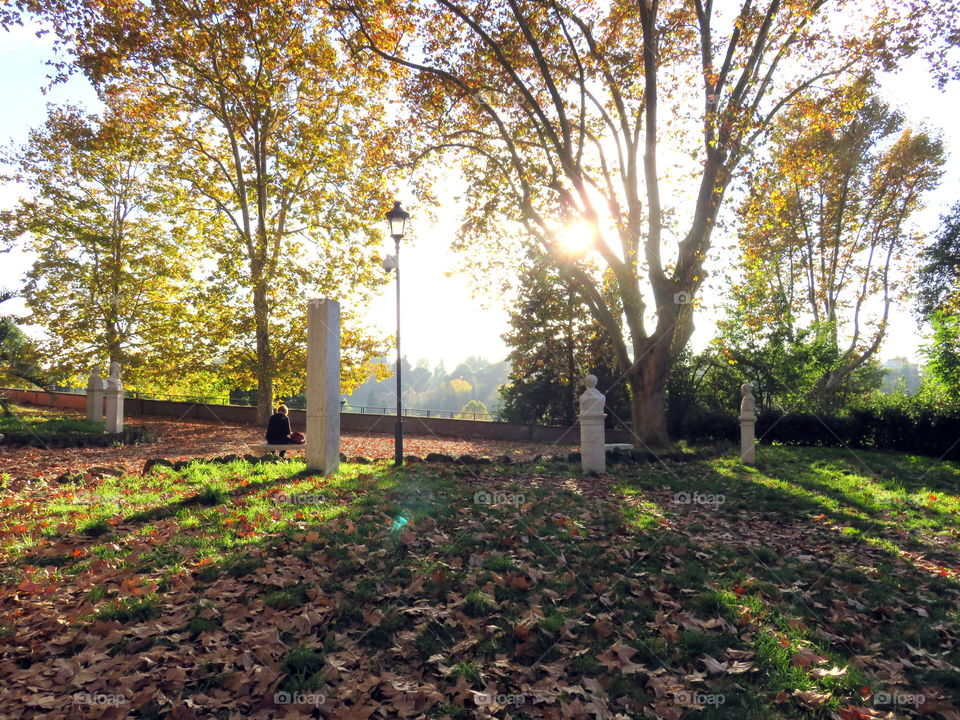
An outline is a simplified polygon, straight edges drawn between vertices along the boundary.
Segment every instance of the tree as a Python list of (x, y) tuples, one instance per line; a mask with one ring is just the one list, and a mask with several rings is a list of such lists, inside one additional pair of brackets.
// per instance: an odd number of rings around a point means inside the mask
[[(486, 405), (480, 400), (473, 399), (465, 403), (456, 417), (460, 419), (475, 420), (489, 420), (489, 411)], [(481, 415), (478, 419), (477, 415)]]
[[(30, 342), (11, 317), (0, 316), (0, 381), (24, 382), (43, 388), (49, 387), (49, 380), (36, 363)], [(6, 302), (15, 296), (14, 292), (0, 291), (0, 303)], [(0, 393), (0, 403), (6, 413), (8, 411), (4, 396)]]
[(606, 329), (593, 318), (578, 296), (546, 257), (532, 257), (526, 265), (519, 279), (519, 297), (510, 314), (510, 329), (503, 337), (511, 349), (508, 359), (511, 366), (509, 381), (501, 390), (503, 418), (512, 422), (569, 425), (575, 424), (579, 409), (578, 398), (586, 373), (598, 376), (598, 388), (606, 393), (611, 421), (620, 421), (630, 413), (626, 387), (621, 378)]
[(926, 248), (921, 255), (922, 265), (918, 274), (917, 309), (925, 317), (929, 317), (938, 311), (946, 309), (952, 314), (960, 314), (960, 201), (953, 206), (948, 214), (941, 218), (941, 228), (933, 244)]
[[(765, 322), (754, 324), (743, 306), (729, 310), (727, 317), (718, 323), (718, 334), (707, 351), (695, 357), (694, 362), (708, 365), (699, 384), (707, 400), (706, 404), (713, 412), (727, 412), (738, 405), (740, 384), (750, 382), (760, 407), (777, 407), (789, 411), (832, 410), (854, 399), (861, 399), (882, 385), (882, 372), (875, 360), (865, 360), (843, 377), (826, 402), (818, 398), (817, 392), (825, 372), (839, 365), (843, 351), (836, 343), (830, 333), (823, 333), (817, 324), (806, 328), (786, 321), (786, 314), (766, 318)], [(717, 389), (723, 394), (718, 399)]]
[(68, 375), (78, 375), (114, 360), (121, 362), (131, 380), (147, 365), (156, 373), (163, 357), (167, 367), (183, 367), (179, 349), (180, 302), (190, 279), (189, 258), (192, 250), (186, 237), (175, 228), (171, 230), (160, 221), (161, 193), (155, 160), (160, 144), (141, 123), (131, 122), (127, 108), (116, 103), (100, 116), (88, 115), (73, 107), (52, 107), (45, 125), (30, 132), (27, 143), (3, 158), (15, 169), (8, 179), (30, 191), (13, 209), (0, 213), (0, 239), (8, 246), (15, 244), (36, 255), (23, 294), (32, 313), (26, 322), (42, 327), (49, 339), (43, 343), (45, 356), (56, 359), (56, 367)]
[[(922, 206), (923, 195), (938, 183), (945, 154), (940, 140), (906, 126), (904, 117), (872, 95), (872, 81), (865, 77), (825, 97), (821, 93), (803, 96), (774, 123), (769, 159), (750, 172), (748, 192), (739, 209), (740, 225), (738, 234), (745, 280), (734, 292), (749, 330), (756, 332), (771, 325), (782, 326), (780, 343), (821, 346), (819, 367), (809, 393), (816, 406), (833, 406), (846, 380), (874, 357), (884, 338), (891, 304), (904, 296), (907, 288), (897, 278), (904, 274), (904, 260), (919, 238), (907, 229), (910, 216)], [(798, 337), (799, 328), (807, 328), (807, 341)], [(869, 312), (873, 303), (880, 303), (880, 312)]]
[(951, 399), (960, 401), (960, 203), (956, 203), (948, 214), (941, 218), (941, 228), (933, 244), (926, 248), (921, 255), (922, 264), (918, 276), (917, 310), (933, 327), (933, 332), (929, 345), (923, 350), (928, 362), (927, 369), (942, 386)]
[[(200, 319), (211, 357), (220, 352), (222, 373), (239, 386), (253, 381), (258, 389), (258, 416), (264, 423), (272, 410), (275, 377), (288, 392), (301, 383), (304, 330), (302, 301), (309, 294), (354, 299), (359, 305), (385, 279), (374, 256), (381, 236), (372, 228), (386, 202), (381, 186), (382, 108), (370, 86), (371, 75), (348, 60), (333, 43), (327, 15), (307, 0), (145, 1), (52, 0), (34, 5), (53, 25), (62, 45), (103, 95), (137, 92), (147, 113), (161, 121), (167, 146), (166, 171), (176, 184), (189, 221), (214, 259), (202, 304), (210, 310)], [(346, 385), (362, 380), (373, 344), (345, 314), (343, 335)]]
[(933, 334), (929, 345), (922, 350), (928, 361), (927, 369), (934, 379), (941, 384), (947, 397), (954, 401), (960, 401), (960, 315), (939, 311), (935, 311), (928, 317), (933, 329)]
[[(891, 67), (917, 37), (939, 37), (935, 22), (954, 23), (950, 8), (930, 0), (893, 4), (877, 0), (776, 0), (713, 4), (712, 0), (616, 2), (552, 0), (497, 0), (487, 3), (441, 0), (408, 3), (391, 0), (375, 3), (335, 3), (349, 20), (348, 33), (355, 49), (372, 53), (410, 72), (402, 94), (414, 104), (423, 151), (455, 152), (468, 185), (468, 209), (461, 244), (492, 249), (488, 257), (501, 263), (505, 223), (519, 223), (525, 231), (524, 241), (553, 254), (564, 222), (585, 221), (603, 269), (592, 274), (574, 265), (561, 270), (610, 336), (619, 369), (631, 388), (633, 429), (641, 442), (667, 442), (663, 397), (666, 375), (692, 334), (693, 298), (705, 278), (703, 269), (721, 204), (735, 175), (779, 111), (812, 86), (829, 86), (878, 63)], [(625, 324), (601, 292), (605, 268), (612, 274)], [(663, 144), (670, 146), (672, 169), (664, 163)]]

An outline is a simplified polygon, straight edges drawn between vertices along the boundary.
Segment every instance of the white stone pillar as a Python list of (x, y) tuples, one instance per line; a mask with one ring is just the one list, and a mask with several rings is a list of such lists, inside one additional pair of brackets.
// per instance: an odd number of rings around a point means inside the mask
[(306, 439), (306, 460), (308, 469), (328, 474), (335, 472), (339, 466), (340, 426), (340, 306), (338, 301), (325, 299), (312, 299), (307, 302), (307, 334)]
[(120, 376), (121, 372), (120, 365), (117, 361), (112, 361), (110, 368), (110, 374), (107, 379), (106, 398), (106, 429), (108, 433), (119, 433), (123, 431), (124, 423), (124, 390)]
[(89, 377), (87, 385), (86, 406), (86, 420), (94, 422), (102, 422), (104, 419), (104, 404), (105, 382), (100, 373), (100, 368), (95, 368)]
[(741, 439), (741, 458), (743, 463), (747, 465), (755, 465), (755, 424), (756, 420), (755, 409), (755, 401), (750, 384), (745, 382), (741, 388), (742, 397), (740, 417)]
[(606, 453), (604, 420), (605, 396), (596, 389), (597, 379), (594, 375), (587, 375), (584, 381), (587, 390), (580, 396), (580, 412), (581, 464), (584, 473), (592, 472), (601, 473), (605, 472)]

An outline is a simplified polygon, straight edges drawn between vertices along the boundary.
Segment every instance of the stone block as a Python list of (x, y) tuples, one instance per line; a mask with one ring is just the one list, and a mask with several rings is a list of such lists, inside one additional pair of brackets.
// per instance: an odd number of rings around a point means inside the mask
[(308, 470), (319, 471), (326, 475), (336, 471), (341, 460), (339, 449), (340, 439), (340, 306), (338, 301), (325, 299), (312, 299), (307, 302), (307, 323), (306, 452), (306, 462)]

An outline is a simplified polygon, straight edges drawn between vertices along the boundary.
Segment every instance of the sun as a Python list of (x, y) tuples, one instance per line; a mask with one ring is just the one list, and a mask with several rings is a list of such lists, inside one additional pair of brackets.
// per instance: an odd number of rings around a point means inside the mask
[(577, 255), (583, 254), (593, 247), (593, 237), (594, 231), (591, 225), (585, 221), (581, 220), (567, 224), (559, 231), (557, 236), (559, 245), (562, 250), (568, 254)]

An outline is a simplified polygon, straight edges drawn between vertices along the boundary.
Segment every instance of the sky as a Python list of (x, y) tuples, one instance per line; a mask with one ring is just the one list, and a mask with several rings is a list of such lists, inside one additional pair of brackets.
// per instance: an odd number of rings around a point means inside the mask
[[(403, 353), (413, 361), (424, 357), (433, 364), (443, 360), (448, 370), (473, 354), (494, 361), (505, 359), (508, 349), (500, 336), (507, 330), (507, 309), (475, 296), (466, 277), (458, 273), (471, 259), (449, 249), (457, 227), (457, 210), (454, 201), (429, 211), (417, 207), (408, 188), (398, 187), (395, 194), (411, 214), (411, 229), (402, 246), (401, 328)], [(48, 38), (37, 38), (30, 29), (17, 28), (0, 36), (0, 97), (4, 98), (4, 108), (0, 113), (0, 144), (23, 143), (30, 128), (44, 123), (47, 103), (69, 102), (96, 108), (96, 96), (82, 78), (75, 78), (44, 95), (50, 46)], [(916, 217), (917, 228), (927, 233), (935, 232), (939, 216), (957, 200), (960, 187), (960, 124), (951, 121), (960, 109), (960, 83), (953, 83), (943, 93), (937, 90), (920, 61), (908, 63), (900, 73), (882, 79), (882, 91), (887, 101), (901, 108), (911, 121), (941, 133), (950, 154), (941, 188), (927, 197), (927, 210)], [(882, 360), (900, 355), (917, 362), (923, 333), (908, 306), (893, 307), (889, 335), (881, 352)], [(708, 342), (723, 299), (723, 289), (709, 283), (702, 296), (710, 299), (697, 316), (692, 346), (698, 350)], [(395, 290), (392, 282), (364, 313), (369, 323), (387, 335), (395, 331)], [(0, 288), (18, 289), (31, 260), (26, 254), (14, 252), (0, 259)], [(18, 189), (0, 184), (0, 208), (10, 207), (16, 198)], [(23, 308), (14, 301), (5, 304), (4, 312), (17, 314)], [(731, 238), (715, 237), (715, 247), (732, 244)], [(715, 253), (712, 262), (714, 266), (727, 261)], [(392, 243), (384, 245), (384, 253), (392, 252)], [(380, 220), (387, 207), (375, 213)], [(433, 214), (435, 221), (424, 219)]]

